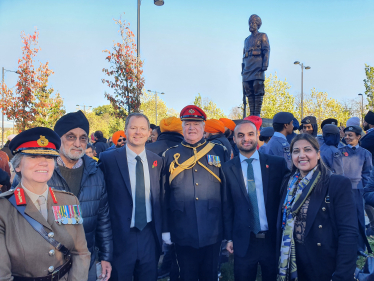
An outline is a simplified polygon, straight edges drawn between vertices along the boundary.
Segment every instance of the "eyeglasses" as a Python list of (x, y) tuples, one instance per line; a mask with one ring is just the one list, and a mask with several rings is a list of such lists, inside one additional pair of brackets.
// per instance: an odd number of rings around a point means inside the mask
[[(67, 141), (71, 142), (75, 142), (77, 139), (78, 138), (74, 135), (67, 135), (66, 138)], [(88, 137), (86, 136), (81, 136), (80, 138), (79, 136), (79, 141), (82, 143), (87, 143), (88, 141)]]

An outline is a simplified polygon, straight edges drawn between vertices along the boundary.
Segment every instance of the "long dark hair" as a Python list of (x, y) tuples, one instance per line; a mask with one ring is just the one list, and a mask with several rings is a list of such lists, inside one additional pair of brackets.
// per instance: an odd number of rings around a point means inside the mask
[[(329, 179), (331, 174), (331, 172), (324, 163), (321, 157), (320, 158), (317, 163), (318, 168), (321, 172), (321, 176), (317, 185), (316, 188), (317, 191), (321, 191), (323, 186), (329, 183)], [(305, 134), (300, 134), (295, 136), (292, 141), (290, 145), (290, 151), (292, 155), (293, 148), (295, 143), (300, 140), (304, 140), (310, 143), (310, 145), (316, 150), (317, 154), (320, 150), (319, 144), (316, 138), (309, 134), (303, 133)], [(292, 175), (296, 172), (297, 168), (293, 163), (291, 174)]]

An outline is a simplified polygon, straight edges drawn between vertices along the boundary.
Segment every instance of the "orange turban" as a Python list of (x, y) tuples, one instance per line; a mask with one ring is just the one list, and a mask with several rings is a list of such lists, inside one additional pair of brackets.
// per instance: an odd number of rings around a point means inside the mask
[(183, 135), (182, 123), (181, 119), (180, 119), (176, 117), (169, 117), (161, 120), (160, 125), (160, 127), (161, 133), (166, 132), (175, 132), (179, 133)]
[(118, 131), (114, 133), (112, 137), (112, 140), (115, 145), (117, 145), (118, 140), (120, 137), (124, 137), (126, 138), (125, 132), (123, 131)]
[(256, 127), (257, 131), (258, 129), (259, 131), (262, 124), (262, 119), (260, 117), (256, 116), (249, 116), (245, 118), (244, 119), (244, 120), (248, 120), (254, 123)]
[(235, 122), (230, 119), (226, 118), (220, 118), (219, 121), (221, 121), (224, 125), (226, 127), (232, 131), (234, 131), (234, 130), (236, 126)]
[(220, 120), (214, 119), (210, 119), (205, 121), (205, 132), (210, 133), (223, 133), (225, 132), (225, 128), (224, 124)]

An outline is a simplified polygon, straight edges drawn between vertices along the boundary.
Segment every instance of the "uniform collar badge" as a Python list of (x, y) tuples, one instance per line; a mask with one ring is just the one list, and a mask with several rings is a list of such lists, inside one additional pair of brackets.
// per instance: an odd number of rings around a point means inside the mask
[(19, 205), (24, 205), (26, 204), (26, 200), (25, 196), (24, 191), (22, 188), (18, 187), (17, 187), (14, 192), (15, 198), (16, 199), (16, 203), (19, 207)]

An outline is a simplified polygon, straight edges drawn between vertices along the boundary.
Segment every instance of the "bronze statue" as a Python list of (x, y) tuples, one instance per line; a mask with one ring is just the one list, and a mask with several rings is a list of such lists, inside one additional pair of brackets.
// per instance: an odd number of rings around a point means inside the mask
[(267, 70), (269, 62), (270, 48), (269, 41), (267, 35), (258, 31), (262, 23), (261, 19), (258, 15), (252, 14), (249, 19), (249, 30), (252, 34), (246, 38), (244, 42), (242, 69), (243, 93), (244, 114), (243, 118), (246, 118), (246, 99), (247, 97), (250, 110), (250, 115), (260, 116), (263, 99), (265, 93), (264, 89), (265, 71)]

